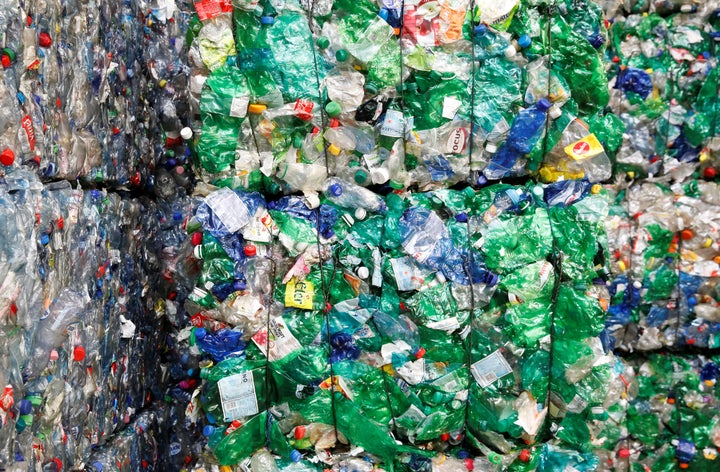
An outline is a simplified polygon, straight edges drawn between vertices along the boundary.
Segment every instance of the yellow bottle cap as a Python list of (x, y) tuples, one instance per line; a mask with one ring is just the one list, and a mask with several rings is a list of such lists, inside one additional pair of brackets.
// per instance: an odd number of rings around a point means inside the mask
[(267, 106), (263, 104), (250, 104), (248, 107), (248, 112), (252, 114), (260, 114), (267, 109)]
[(332, 155), (337, 156), (341, 153), (342, 150), (338, 147), (333, 144), (330, 144), (327, 149)]
[(594, 184), (591, 188), (591, 193), (593, 194), (597, 194), (601, 192), (602, 190), (602, 186), (598, 184)]

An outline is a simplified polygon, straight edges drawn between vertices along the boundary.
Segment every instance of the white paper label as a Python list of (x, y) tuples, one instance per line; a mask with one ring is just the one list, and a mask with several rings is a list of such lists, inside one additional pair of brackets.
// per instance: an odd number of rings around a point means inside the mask
[(428, 323), (426, 326), (431, 329), (442, 331), (447, 331), (445, 332), (451, 333), (460, 328), (460, 324), (456, 317), (451, 317), (446, 319), (434, 322)]
[(475, 363), (471, 366), (471, 371), (475, 379), (481, 387), (486, 388), (500, 378), (511, 373), (512, 369), (506, 360), (500, 352), (496, 350), (485, 358)]
[(380, 131), (381, 135), (390, 137), (399, 138), (403, 136), (404, 126), (404, 117), (402, 111), (392, 110), (387, 110)]
[(448, 119), (453, 119), (458, 110), (463, 103), (453, 96), (446, 96), (444, 99), (443, 106), (442, 117)]
[(280, 317), (274, 320), (270, 320), (268, 324), (270, 334), (268, 337), (268, 329), (264, 327), (255, 334), (252, 339), (259, 349), (267, 356), (269, 361), (272, 362), (282, 359), (294, 352), (302, 349), (302, 346), (292, 334)]
[(234, 232), (238, 231), (248, 224), (250, 220), (249, 212), (245, 204), (235, 192), (227, 188), (223, 188), (207, 196), (205, 202), (212, 210), (214, 214), (218, 217), (229, 232)]
[(258, 404), (255, 390), (254, 379), (252, 371), (244, 372), (224, 378), (218, 381), (218, 385), (224, 417), (224, 421), (229, 422), (259, 413)]
[(249, 103), (249, 95), (245, 95), (233, 98), (230, 109), (230, 116), (234, 117), (243, 118), (247, 115), (247, 111)]

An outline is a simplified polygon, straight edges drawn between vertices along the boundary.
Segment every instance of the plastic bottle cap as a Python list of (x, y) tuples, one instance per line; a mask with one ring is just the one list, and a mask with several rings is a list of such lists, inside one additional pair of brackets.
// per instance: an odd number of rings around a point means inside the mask
[(50, 47), (52, 44), (52, 39), (50, 35), (46, 32), (41, 32), (38, 39), (38, 43), (41, 47), (46, 48)]
[(717, 173), (717, 171), (712, 167), (708, 167), (704, 169), (703, 174), (705, 178), (710, 179), (714, 179)]
[(426, 349), (422, 347), (420, 347), (415, 351), (414, 356), (416, 359), (420, 359), (424, 357), (426, 353)]
[(189, 140), (192, 138), (193, 134), (192, 129), (188, 127), (185, 127), (181, 129), (180, 134), (183, 140)]
[(357, 274), (360, 279), (367, 279), (369, 276), (369, 270), (367, 267), (363, 266), (357, 270)]
[(526, 463), (530, 461), (531, 452), (527, 449), (522, 449), (519, 455), (519, 460), (522, 462)]
[(552, 105), (550, 101), (545, 98), (543, 98), (538, 101), (536, 105), (537, 109), (541, 111), (545, 111), (549, 110)]
[(355, 212), (354, 213), (355, 219), (359, 220), (363, 220), (365, 219), (367, 215), (367, 211), (363, 208), (356, 208)]
[(29, 400), (25, 399), (23, 399), (18, 403), (19, 413), (21, 415), (27, 415), (31, 413), (32, 409), (32, 404)]
[(343, 192), (342, 186), (339, 184), (335, 183), (330, 185), (328, 189), (330, 194), (336, 197), (340, 196)]
[(260, 21), (262, 25), (273, 25), (275, 22), (275, 18), (271, 16), (261, 16)]
[(330, 42), (328, 38), (324, 36), (322, 36), (317, 39), (317, 43), (318, 47), (322, 49), (326, 49), (330, 44)]
[(440, 439), (443, 441), (448, 441), (450, 437), (449, 433), (444, 433), (440, 435)]
[(493, 154), (497, 152), (497, 145), (494, 143), (493, 143), (490, 142), (485, 145), (485, 151), (488, 153)]
[(333, 144), (330, 144), (327, 149), (332, 155), (337, 156), (343, 151), (338, 147)]
[(689, 4), (683, 4), (680, 9), (682, 13), (689, 13), (693, 11), (693, 6)]
[(395, 189), (396, 190), (401, 190), (404, 188), (404, 184), (401, 182), (396, 181), (394, 180), (390, 180), (389, 184), (391, 188)]
[(339, 115), (342, 111), (342, 108), (340, 104), (334, 101), (330, 101), (325, 107), (325, 110), (330, 117), (334, 117)]
[(507, 47), (504, 52), (505, 57), (509, 59), (513, 58), (517, 53), (517, 51), (514, 46), (511, 45)]
[(0, 155), (0, 163), (1, 163), (6, 166), (9, 166), (13, 164), (15, 159), (15, 155), (14, 151), (8, 148), (5, 148)]
[(301, 459), (302, 461), (302, 454), (298, 451), (295, 449), (293, 449), (290, 453), (290, 458), (292, 462), (299, 462)]
[(343, 62), (347, 60), (348, 56), (348, 55), (347, 51), (343, 49), (336, 50), (335, 57), (338, 62)]
[(206, 425), (203, 429), (203, 435), (206, 437), (210, 437), (214, 433), (216, 428), (211, 425)]
[(295, 428), (294, 433), (294, 438), (298, 440), (304, 438), (306, 433), (306, 427), (302, 425), (300, 425)]
[(524, 49), (530, 46), (532, 42), (532, 40), (530, 36), (526, 34), (524, 34), (519, 37), (518, 41), (518, 45), (522, 48)]
[(482, 36), (487, 33), (488, 29), (487, 25), (483, 24), (481, 24), (476, 26), (473, 30), (475, 35), (478, 36)]
[(630, 450), (627, 448), (620, 448), (617, 453), (618, 457), (624, 459), (626, 459), (630, 457)]
[(58, 350), (52, 349), (49, 354), (49, 358), (51, 361), (55, 361), (59, 359), (59, 355), (57, 351)]
[(464, 459), (464, 464), (467, 470), (469, 471), (473, 471), (474, 469), (474, 462), (472, 459), (468, 458)]
[(83, 346), (76, 346), (73, 351), (73, 360), (77, 362), (80, 362), (84, 360), (86, 356), (86, 354), (85, 350)]
[(562, 114), (562, 112), (561, 108), (556, 105), (552, 105), (554, 106), (551, 106), (548, 112), (550, 118), (554, 120), (559, 118)]
[(467, 214), (465, 212), (461, 212), (455, 216), (456, 221), (461, 222), (467, 222), (468, 220)]
[(248, 257), (252, 257), (256, 256), (257, 252), (257, 250), (256, 246), (252, 245), (248, 245), (244, 247), (244, 254)]
[(260, 114), (266, 110), (267, 106), (263, 104), (250, 104), (248, 107), (248, 113), (255, 114)]
[(246, 283), (245, 283), (241, 281), (235, 281), (233, 284), (233, 288), (237, 291), (243, 291), (247, 288)]
[(205, 328), (197, 328), (194, 333), (196, 339), (202, 339), (207, 336), (207, 330), (206, 332)]
[(389, 171), (383, 167), (378, 168), (370, 170), (370, 176), (373, 183), (378, 184), (383, 184), (389, 181), (390, 177)]
[(684, 229), (686, 230), (681, 231), (681, 238), (684, 240), (689, 240), (693, 238), (694, 234), (694, 232), (693, 231), (689, 229)]
[(601, 192), (602, 188), (602, 186), (598, 184), (594, 184), (591, 188), (591, 193), (593, 194), (597, 194)]
[(359, 170), (355, 172), (354, 178), (355, 182), (359, 184), (363, 184), (367, 182), (368, 178), (368, 173), (363, 170)]

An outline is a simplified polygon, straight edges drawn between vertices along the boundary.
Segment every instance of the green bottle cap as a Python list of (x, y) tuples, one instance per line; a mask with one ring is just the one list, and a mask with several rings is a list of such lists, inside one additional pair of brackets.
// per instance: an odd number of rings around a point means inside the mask
[(322, 36), (317, 39), (317, 46), (322, 49), (327, 49), (325, 48), (329, 47), (330, 43), (329, 39), (326, 37)]
[(378, 85), (373, 82), (367, 82), (365, 85), (365, 89), (367, 94), (373, 95), (377, 94), (379, 90)]
[(359, 184), (363, 184), (367, 181), (368, 177), (368, 176), (366, 172), (362, 170), (358, 170), (355, 174), (354, 178), (355, 182)]
[(335, 56), (337, 61), (342, 62), (346, 61), (348, 57), (348, 54), (346, 50), (342, 49), (336, 51)]
[(395, 189), (396, 190), (400, 190), (404, 188), (404, 186), (403, 184), (393, 180), (390, 180), (389, 185), (390, 183), (391, 188)]
[(298, 135), (293, 138), (293, 147), (297, 149), (301, 149), (303, 145), (304, 141), (304, 137)]
[(342, 108), (340, 104), (336, 102), (332, 101), (331, 101), (325, 106), (325, 110), (330, 117), (335, 117), (339, 115), (342, 111)]

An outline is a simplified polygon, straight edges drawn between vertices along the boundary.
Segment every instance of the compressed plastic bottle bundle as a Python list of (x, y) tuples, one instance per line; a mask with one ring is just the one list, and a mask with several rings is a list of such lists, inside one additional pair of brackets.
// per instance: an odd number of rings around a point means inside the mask
[[(319, 206), (311, 210), (306, 200), (293, 196), (267, 201), (258, 194), (221, 189), (207, 195), (188, 224), (190, 236), (179, 253), (187, 255), (179, 278), (195, 285), (184, 307), (192, 319), (187, 355), (198, 352), (201, 382), (189, 401), (197, 423), (220, 465), (234, 465), (267, 448), (284, 464), (302, 463), (304, 456), (337, 467), (338, 459), (331, 451), (347, 443), (385, 466), (438, 462), (440, 456), (461, 455), (460, 465), (470, 456), (464, 445), (479, 447), (483, 454), (474, 460), (498, 470), (541, 463), (550, 452), (532, 446), (550, 440), (561, 448), (553, 453), (568, 462), (570, 451), (591, 447), (590, 431), (613, 439), (607, 410), (628, 392), (622, 376), (627, 367), (603, 348), (598, 335), (603, 329), (608, 296), (604, 281), (604, 219), (610, 204), (599, 186), (570, 181), (544, 187), (493, 186), (479, 192), (443, 190), (430, 193), (393, 193), (378, 201), (341, 200), (331, 187), (340, 183), (331, 177)], [(390, 435), (405, 441), (398, 446)]]
[(607, 13), (612, 25), (611, 30), (611, 47), (608, 52), (612, 88), (610, 103), (612, 110), (625, 126), (621, 147), (617, 154), (617, 171), (624, 172), (630, 176), (670, 174), (681, 179), (697, 170), (711, 180), (715, 174), (717, 147), (717, 131), (716, 126), (718, 85), (717, 68), (717, 42), (720, 38), (717, 28), (717, 12), (720, 6), (717, 2), (658, 1), (654, 2), (626, 2), (622, 9), (617, 8), (617, 2), (609, 2)]
[(610, 249), (613, 280), (609, 287), (612, 300), (610, 307), (605, 340), (611, 348), (651, 350), (667, 347), (679, 349), (687, 346), (717, 348), (718, 319), (715, 315), (718, 304), (716, 291), (717, 279), (717, 246), (713, 239), (717, 207), (717, 184), (701, 180), (689, 180), (670, 186), (649, 182), (631, 186), (617, 194), (615, 218), (606, 223), (606, 228), (617, 228), (616, 237), (608, 239), (617, 246)]

